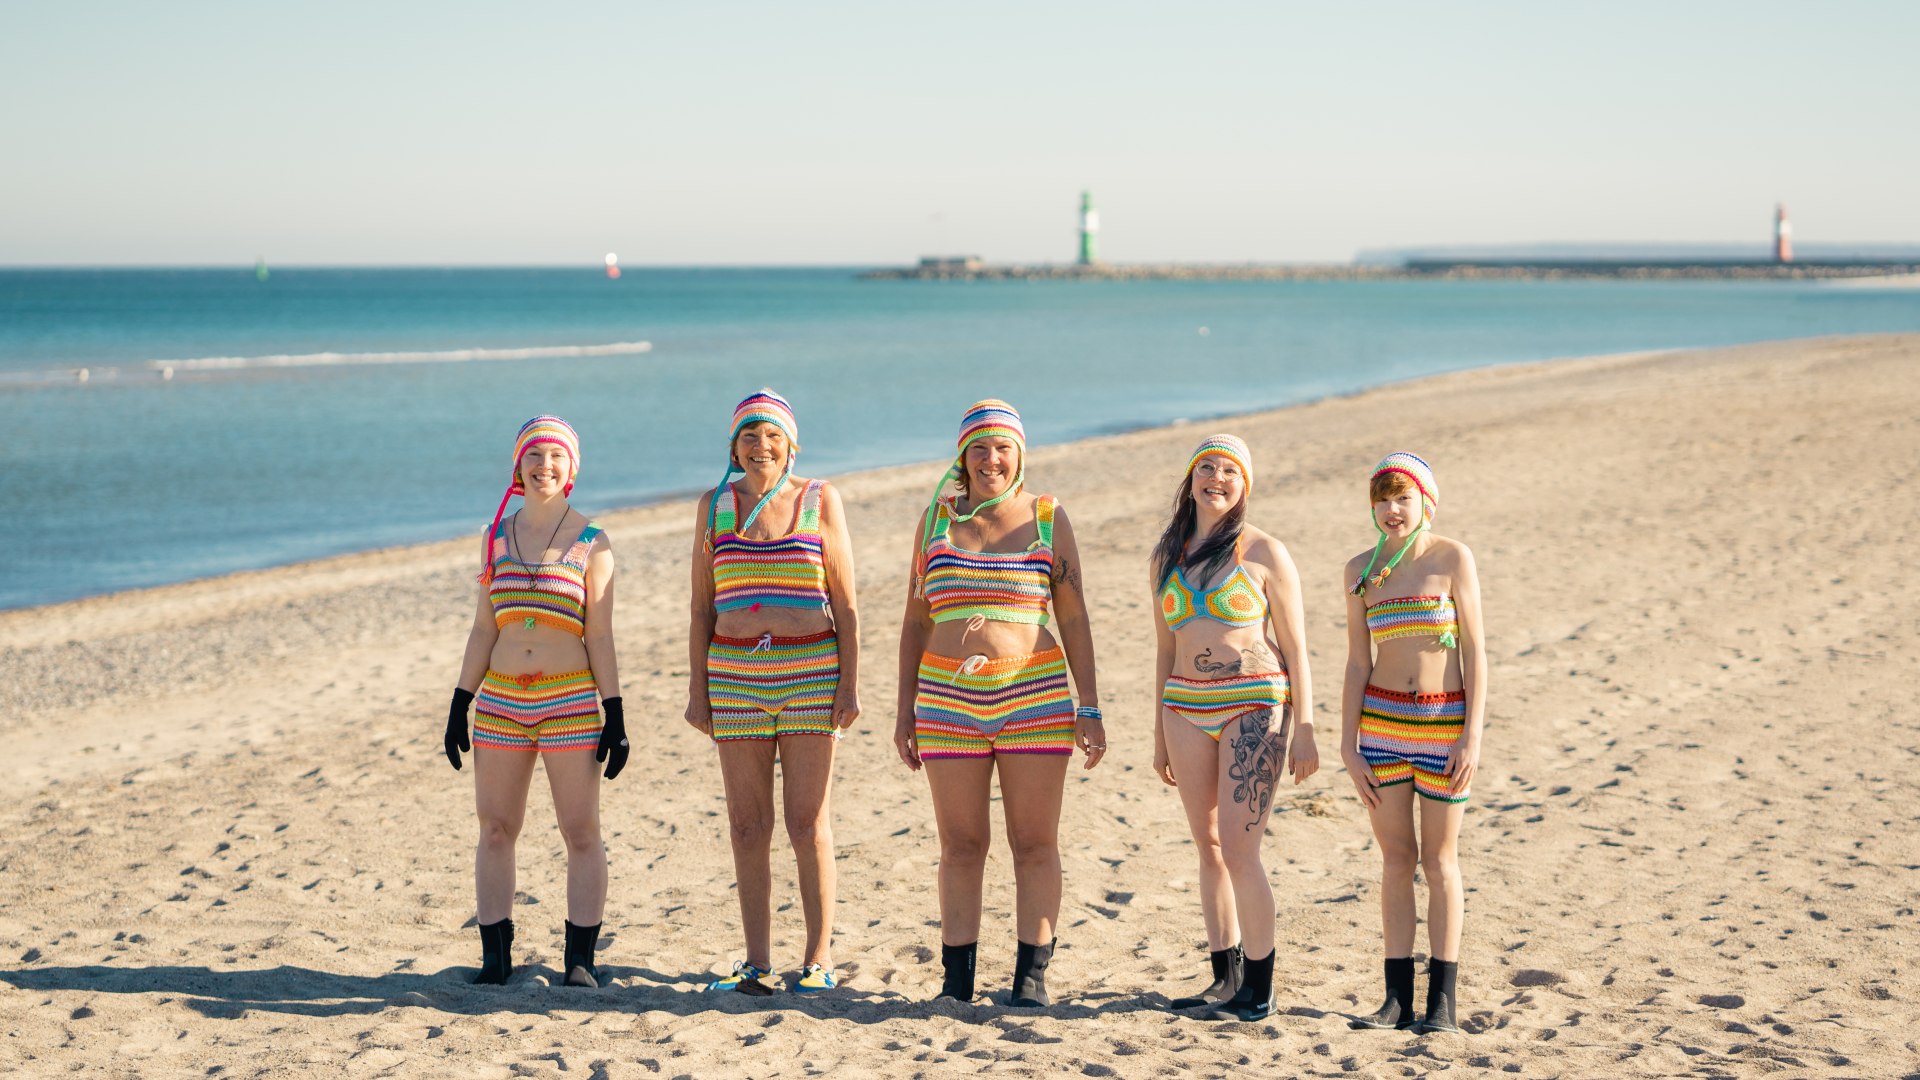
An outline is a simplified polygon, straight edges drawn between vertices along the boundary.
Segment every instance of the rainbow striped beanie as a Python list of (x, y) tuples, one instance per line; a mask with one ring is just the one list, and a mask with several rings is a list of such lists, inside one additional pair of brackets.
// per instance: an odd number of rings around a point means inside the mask
[(482, 582), (490, 582), (492, 559), (491, 545), (507, 504), (513, 496), (527, 493), (518, 468), (528, 448), (543, 443), (555, 443), (567, 450), (571, 463), (568, 478), (563, 488), (563, 495), (570, 495), (580, 468), (580, 441), (576, 431), (563, 419), (550, 415), (539, 415), (525, 422), (516, 436), (512, 461), (510, 483), (497, 509), (483, 545), (483, 566), (480, 576)]
[(736, 531), (743, 531), (749, 527), (766, 504), (792, 474), (794, 461), (800, 450), (796, 417), (790, 404), (786, 399), (768, 387), (745, 397), (735, 408), (728, 438), (727, 467), (716, 493), (728, 484), (735, 473), (746, 471), (734, 459), (734, 443), (742, 429), (749, 424), (765, 422), (774, 424), (786, 434), (789, 442), (789, 451), (785, 467), (779, 480), (766, 492), (748, 515), (736, 525)]
[(1413, 482), (1421, 494), (1424, 523), (1430, 524), (1437, 509), (1438, 497), (1438, 486), (1430, 465), (1418, 456), (1408, 452), (1393, 452), (1382, 459), (1369, 478), (1369, 483), (1383, 474), (1392, 472), (1404, 474)]
[(1006, 491), (977, 505), (964, 515), (955, 514), (951, 520), (958, 522), (968, 521), (977, 513), (1020, 491), (1024, 484), (1026, 445), (1023, 420), (1017, 410), (1009, 403), (996, 399), (985, 399), (972, 404), (963, 415), (958, 432), (956, 457), (935, 488), (923, 521), (923, 538), (931, 538), (933, 525), (943, 493), (948, 485), (965, 474), (964, 456), (967, 449), (974, 441), (989, 437), (1003, 437), (1014, 441), (1020, 453), (1020, 471)]
[(1186, 472), (1189, 477), (1202, 458), (1209, 455), (1225, 457), (1238, 465), (1245, 479), (1250, 493), (1253, 482), (1252, 454), (1246, 443), (1238, 437), (1228, 434), (1217, 434), (1208, 437), (1200, 443), (1191, 456)]

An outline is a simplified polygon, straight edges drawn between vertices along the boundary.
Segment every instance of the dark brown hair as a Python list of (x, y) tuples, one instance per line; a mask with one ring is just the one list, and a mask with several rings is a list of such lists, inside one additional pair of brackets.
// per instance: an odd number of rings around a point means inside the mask
[(1233, 558), (1243, 529), (1247, 500), (1246, 493), (1223, 517), (1199, 548), (1189, 556), (1185, 550), (1197, 530), (1197, 506), (1191, 494), (1192, 476), (1190, 471), (1180, 482), (1174, 495), (1172, 517), (1154, 548), (1153, 563), (1157, 588), (1163, 588), (1176, 569), (1200, 570), (1199, 581), (1211, 581)]

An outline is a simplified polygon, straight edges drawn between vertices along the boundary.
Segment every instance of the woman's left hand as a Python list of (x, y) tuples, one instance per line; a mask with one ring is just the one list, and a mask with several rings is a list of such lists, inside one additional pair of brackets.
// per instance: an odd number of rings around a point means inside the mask
[(1084, 769), (1090, 770), (1099, 764), (1107, 750), (1107, 740), (1103, 720), (1096, 716), (1077, 715), (1075, 727), (1075, 743), (1086, 755)]
[(862, 712), (857, 689), (843, 685), (836, 693), (833, 711), (833, 719), (838, 731), (845, 731), (856, 721)]
[(622, 696), (616, 696), (604, 699), (601, 703), (605, 716), (601, 734), (596, 747), (596, 762), (605, 762), (604, 779), (611, 780), (618, 776), (627, 762), (630, 751), (624, 720)]
[(1454, 794), (1467, 790), (1477, 766), (1479, 755), (1479, 741), (1476, 735), (1464, 734), (1450, 748), (1444, 772), (1451, 778), (1451, 790)]
[(1296, 785), (1302, 783), (1319, 770), (1319, 755), (1311, 724), (1298, 729), (1291, 742), (1288, 756), (1291, 774)]

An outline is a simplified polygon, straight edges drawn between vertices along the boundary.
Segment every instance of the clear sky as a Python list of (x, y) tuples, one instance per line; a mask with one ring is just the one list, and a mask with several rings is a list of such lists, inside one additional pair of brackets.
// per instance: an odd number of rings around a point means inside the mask
[(501, 3), (58, 2), (0, 4), (0, 264), (334, 264), (590, 264), (612, 249), (628, 264), (899, 264), (929, 253), (977, 253), (993, 261), (1072, 259), (1078, 192), (1093, 190), (1103, 218), (1102, 253), (1111, 260), (1343, 260), (1366, 248), (1566, 241), (1765, 242), (1775, 201), (1789, 203), (1801, 242), (1919, 242), (1920, 5), (1902, 2), (1316, 3), (1133, 2)]

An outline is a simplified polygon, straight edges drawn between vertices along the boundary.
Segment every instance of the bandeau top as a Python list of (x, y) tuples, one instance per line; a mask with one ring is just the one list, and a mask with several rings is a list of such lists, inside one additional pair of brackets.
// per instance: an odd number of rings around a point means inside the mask
[(1376, 643), (1397, 638), (1424, 636), (1435, 636), (1442, 647), (1457, 648), (1458, 620), (1455, 604), (1450, 596), (1414, 596), (1381, 601), (1366, 608), (1366, 620), (1372, 641)]
[(1036, 501), (1037, 541), (1025, 550), (1011, 553), (978, 552), (954, 546), (949, 537), (951, 521), (950, 505), (943, 500), (938, 506), (933, 531), (925, 544), (921, 590), (936, 623), (981, 616), (988, 620), (1046, 626), (1054, 560), (1052, 542), (1056, 500), (1047, 494)]
[(509, 520), (497, 524), (491, 542), (492, 574), (488, 592), (498, 629), (520, 619), (528, 629), (544, 624), (583, 637), (585, 630), (586, 568), (592, 545), (602, 531), (596, 522), (589, 521), (558, 562), (524, 563), (512, 558), (508, 541)]
[(1236, 561), (1232, 570), (1220, 584), (1204, 592), (1196, 591), (1185, 577), (1183, 568), (1177, 566), (1162, 589), (1160, 598), (1162, 613), (1170, 628), (1176, 631), (1195, 619), (1204, 618), (1235, 628), (1257, 626), (1266, 619), (1269, 610), (1266, 600), (1241, 562)]
[(820, 525), (820, 505), (824, 482), (811, 479), (799, 499), (792, 528), (786, 536), (762, 540), (744, 537), (736, 531), (737, 504), (732, 484), (723, 485), (713, 498), (711, 540), (715, 611), (757, 610), (762, 606), (802, 608), (826, 608), (829, 598), (826, 564)]

